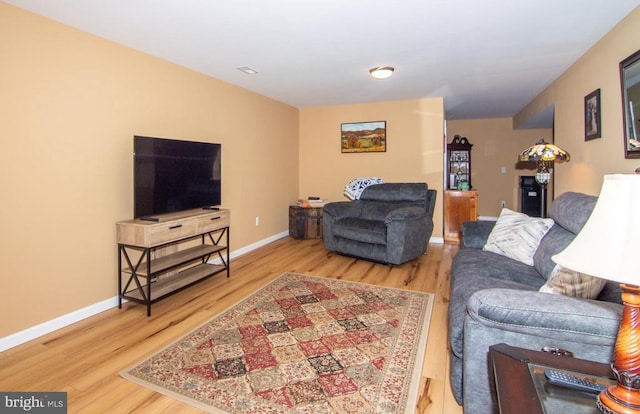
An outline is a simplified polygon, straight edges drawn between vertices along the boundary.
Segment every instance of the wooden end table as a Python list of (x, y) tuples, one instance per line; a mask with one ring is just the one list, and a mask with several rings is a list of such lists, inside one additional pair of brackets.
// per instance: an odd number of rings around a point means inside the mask
[(504, 344), (500, 344), (490, 347), (490, 359), (493, 371), (499, 409), (501, 414), (512, 414), (597, 413), (596, 402), (596, 395), (562, 388), (546, 383), (544, 376), (544, 369), (549, 368), (577, 373), (592, 380), (608, 385), (613, 385), (615, 381), (610, 365), (541, 351), (535, 351), (514, 347)]

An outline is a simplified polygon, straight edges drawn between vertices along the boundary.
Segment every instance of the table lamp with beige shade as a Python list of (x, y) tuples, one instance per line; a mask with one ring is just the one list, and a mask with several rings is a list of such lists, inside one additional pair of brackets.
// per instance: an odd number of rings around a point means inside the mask
[(583, 228), (567, 248), (552, 258), (556, 263), (569, 269), (604, 279), (619, 282), (622, 292), (623, 312), (613, 355), (612, 367), (618, 383), (601, 392), (598, 397), (597, 406), (602, 413), (640, 413), (640, 175), (636, 174), (605, 175), (599, 198), (593, 211)]

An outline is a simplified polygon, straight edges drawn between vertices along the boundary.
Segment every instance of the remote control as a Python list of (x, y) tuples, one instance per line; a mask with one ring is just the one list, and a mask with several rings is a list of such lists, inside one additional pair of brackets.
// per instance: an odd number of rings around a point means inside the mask
[(609, 386), (601, 384), (568, 374), (547, 368), (544, 373), (549, 383), (559, 386), (596, 394), (607, 388)]

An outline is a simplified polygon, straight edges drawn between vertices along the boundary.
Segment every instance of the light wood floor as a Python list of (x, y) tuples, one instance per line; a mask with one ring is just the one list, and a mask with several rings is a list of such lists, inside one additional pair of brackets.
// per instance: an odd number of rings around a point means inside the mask
[(147, 318), (144, 306), (126, 303), (121, 310), (114, 308), (65, 328), (4, 352), (0, 353), (0, 391), (63, 391), (68, 393), (69, 413), (202, 413), (196, 409), (122, 379), (118, 373), (181, 337), (284, 272), (288, 271), (434, 293), (435, 300), (420, 388), (421, 394), (416, 412), (430, 414), (458, 414), (463, 412), (454, 400), (449, 387), (447, 325), (451, 259), (459, 247), (451, 244), (430, 244), (427, 254), (416, 260), (400, 266), (387, 266), (328, 253), (319, 239), (297, 240), (287, 237), (232, 260), (230, 279), (221, 274), (152, 305), (152, 317)]

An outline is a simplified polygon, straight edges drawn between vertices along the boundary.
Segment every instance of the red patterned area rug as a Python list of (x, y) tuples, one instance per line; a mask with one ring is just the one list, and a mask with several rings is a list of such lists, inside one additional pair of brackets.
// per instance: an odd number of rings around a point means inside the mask
[(414, 413), (416, 405), (433, 301), (431, 294), (291, 273), (285, 273), (266, 286), (181, 339), (138, 365), (120, 374), (127, 379), (206, 411), (220, 413)]

